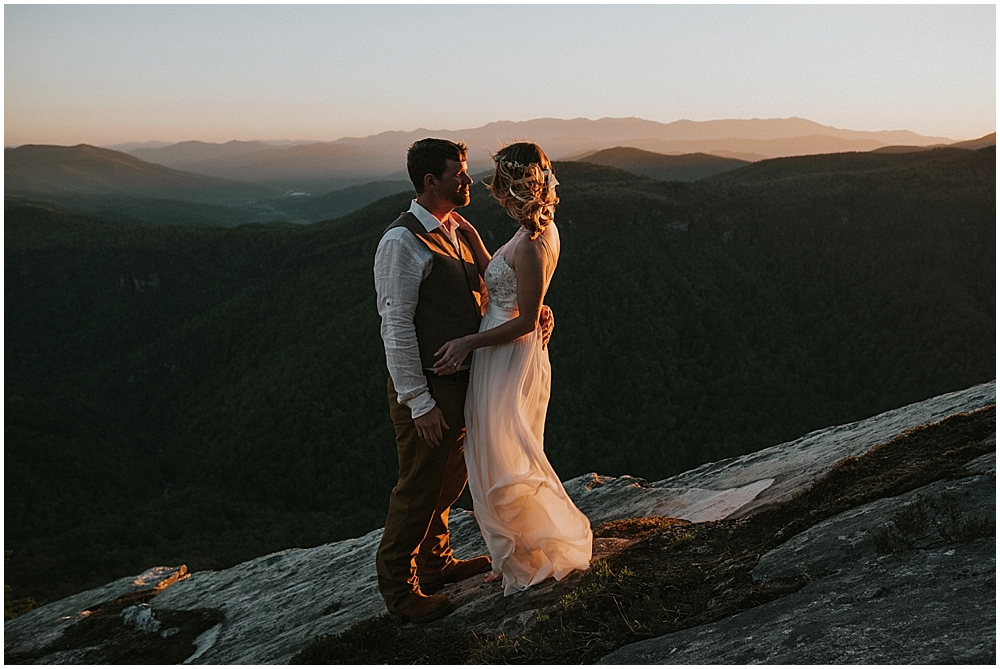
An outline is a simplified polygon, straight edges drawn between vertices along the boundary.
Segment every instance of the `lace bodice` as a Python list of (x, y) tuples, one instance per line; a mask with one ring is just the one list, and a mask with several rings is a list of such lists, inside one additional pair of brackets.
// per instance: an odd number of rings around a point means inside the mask
[(497, 253), (493, 257), (484, 273), (484, 279), (489, 295), (490, 303), (500, 308), (509, 309), (515, 308), (517, 300), (515, 271), (510, 267), (501, 253)]
[[(505, 309), (513, 309), (517, 308), (516, 274), (504, 255), (508, 247), (518, 242), (521, 231), (505, 244), (494, 254), (483, 275), (489, 296), (490, 304)], [(543, 295), (547, 290), (548, 285), (558, 260), (560, 244), (558, 231), (554, 223), (550, 223), (542, 234), (543, 246), (548, 257), (547, 268), (547, 274), (544, 278)]]

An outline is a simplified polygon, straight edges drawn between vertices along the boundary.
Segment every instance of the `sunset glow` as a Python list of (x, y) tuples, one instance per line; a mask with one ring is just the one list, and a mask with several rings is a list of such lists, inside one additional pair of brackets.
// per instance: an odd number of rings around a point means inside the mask
[(474, 128), (500, 119), (636, 117), (657, 121), (799, 117), (841, 128), (875, 131), (901, 129), (964, 141), (996, 130), (996, 5), (581, 5), (5, 5), (5, 145), (145, 142), (307, 139), (328, 140), (393, 130)]

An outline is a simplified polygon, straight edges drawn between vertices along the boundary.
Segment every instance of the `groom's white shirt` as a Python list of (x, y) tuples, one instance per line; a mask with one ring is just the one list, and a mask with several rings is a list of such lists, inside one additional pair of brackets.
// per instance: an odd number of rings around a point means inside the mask
[[(381, 323), (381, 334), (385, 349), (388, 369), (397, 393), (398, 401), (409, 408), (413, 419), (429, 412), (436, 404), (428, 389), (427, 380), (421, 365), (414, 320), (421, 282), (430, 274), (434, 254), (406, 227), (396, 227), (384, 234), (375, 253), (374, 277)], [(416, 217), (428, 232), (440, 227), (447, 231), (453, 243), (457, 246), (456, 226), (450, 219), (445, 225), (414, 200), (408, 211)]]

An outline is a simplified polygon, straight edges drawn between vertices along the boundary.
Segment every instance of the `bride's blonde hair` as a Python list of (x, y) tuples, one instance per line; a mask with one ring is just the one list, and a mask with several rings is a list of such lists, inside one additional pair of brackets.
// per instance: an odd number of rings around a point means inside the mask
[(518, 142), (502, 148), (493, 156), (496, 167), (491, 181), (485, 186), (505, 211), (530, 233), (531, 238), (537, 237), (554, 218), (555, 206), (560, 202), (549, 182), (554, 178), (551, 162), (539, 145), (527, 142)]

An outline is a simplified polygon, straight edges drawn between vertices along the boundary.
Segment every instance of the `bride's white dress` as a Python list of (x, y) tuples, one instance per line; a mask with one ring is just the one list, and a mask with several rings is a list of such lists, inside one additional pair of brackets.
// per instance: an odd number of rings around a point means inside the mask
[[(574, 506), (543, 451), (544, 422), (550, 393), (551, 369), (547, 350), (542, 348), (540, 328), (509, 343), (475, 350), (465, 411), (467, 427), (465, 454), (475, 515), (492, 558), (494, 573), (502, 573), (505, 596), (551, 577), (560, 580), (572, 571), (588, 568), (592, 553), (592, 534), (589, 519)], [(516, 276), (503, 253), (518, 239), (518, 235), (497, 251), (484, 274), (490, 300), (479, 331), (496, 327), (517, 315)], [(542, 242), (548, 256), (548, 275), (543, 278), (546, 290), (560, 252), (557, 226), (550, 224), (543, 233)]]

